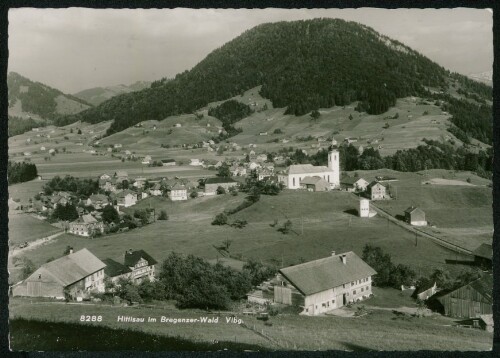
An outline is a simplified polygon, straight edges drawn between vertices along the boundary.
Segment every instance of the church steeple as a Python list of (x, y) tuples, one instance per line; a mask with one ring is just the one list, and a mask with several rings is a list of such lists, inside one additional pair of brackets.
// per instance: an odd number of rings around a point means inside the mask
[(334, 187), (340, 186), (340, 157), (337, 144), (337, 140), (333, 139), (328, 149), (328, 169), (332, 172), (332, 176), (330, 182)]

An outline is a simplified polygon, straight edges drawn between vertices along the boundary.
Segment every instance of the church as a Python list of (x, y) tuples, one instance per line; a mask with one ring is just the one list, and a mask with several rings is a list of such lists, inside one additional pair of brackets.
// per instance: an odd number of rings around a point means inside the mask
[(323, 179), (330, 184), (330, 189), (338, 188), (340, 185), (340, 161), (337, 143), (334, 139), (328, 150), (328, 166), (315, 166), (308, 164), (291, 165), (284, 171), (278, 174), (278, 181), (284, 184), (287, 189), (300, 189), (302, 180), (308, 177), (318, 177)]

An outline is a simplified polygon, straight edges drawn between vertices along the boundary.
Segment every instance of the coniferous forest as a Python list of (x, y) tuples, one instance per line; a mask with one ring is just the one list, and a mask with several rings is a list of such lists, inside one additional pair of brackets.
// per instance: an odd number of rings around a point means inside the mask
[[(428, 95), (427, 88), (446, 89), (450, 80), (458, 80), (468, 93), (474, 93), (481, 98), (491, 99), (489, 87), (469, 80), (457, 74), (453, 74), (406, 46), (379, 34), (367, 26), (337, 19), (315, 19), (302, 21), (270, 23), (257, 26), (215, 50), (191, 70), (179, 74), (172, 80), (159, 80), (144, 90), (115, 97), (94, 108), (59, 119), (58, 124), (62, 125), (80, 120), (92, 123), (114, 120), (107, 134), (118, 132), (144, 120), (161, 120), (168, 116), (193, 112), (213, 101), (225, 100), (261, 84), (261, 95), (271, 100), (274, 107), (285, 107), (288, 114), (303, 115), (316, 109), (348, 104), (359, 100), (358, 110), (374, 114), (382, 113), (395, 104), (396, 99), (411, 95)], [(485, 117), (471, 119), (465, 108), (459, 110), (461, 114), (455, 121), (456, 126), (465, 133), (491, 143), (487, 130), (491, 125), (491, 106), (484, 104)], [(473, 129), (477, 121), (481, 122), (478, 130)]]

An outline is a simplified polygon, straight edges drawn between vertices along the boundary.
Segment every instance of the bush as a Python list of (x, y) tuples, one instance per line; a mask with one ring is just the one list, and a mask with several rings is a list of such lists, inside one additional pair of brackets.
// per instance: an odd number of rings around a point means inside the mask
[(231, 225), (233, 227), (241, 229), (245, 227), (247, 225), (247, 221), (245, 220), (237, 219), (239, 220), (235, 220)]
[(165, 210), (161, 210), (161, 211), (158, 217), (158, 220), (168, 220), (168, 216), (166, 211)]
[(193, 198), (193, 199), (198, 197), (198, 192), (195, 190), (194, 190), (190, 193), (190, 197)]
[(217, 195), (221, 195), (226, 193), (226, 191), (224, 187), (220, 186), (219, 185), (216, 191)]
[(226, 225), (228, 221), (227, 215), (224, 213), (220, 213), (219, 215), (218, 213), (214, 219), (211, 224), (213, 225), (217, 225), (221, 226), (222, 225)]

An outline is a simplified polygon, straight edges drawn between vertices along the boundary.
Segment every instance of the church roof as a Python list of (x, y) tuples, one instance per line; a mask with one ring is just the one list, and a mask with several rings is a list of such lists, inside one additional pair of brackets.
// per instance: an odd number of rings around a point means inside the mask
[(286, 173), (289, 174), (308, 174), (321, 173), (330, 171), (329, 167), (323, 166), (314, 166), (311, 164), (301, 164), (297, 165), (292, 165), (287, 169)]

